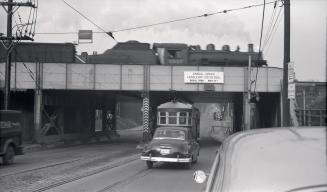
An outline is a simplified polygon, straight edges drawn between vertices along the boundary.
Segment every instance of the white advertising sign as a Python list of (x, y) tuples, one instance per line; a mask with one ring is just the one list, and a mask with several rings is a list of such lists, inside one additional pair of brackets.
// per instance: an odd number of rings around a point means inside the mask
[(295, 99), (295, 83), (289, 83), (288, 86), (288, 99)]
[(220, 83), (224, 83), (224, 73), (222, 72), (204, 71), (184, 71), (184, 83)]
[(288, 65), (288, 82), (290, 83), (294, 82), (295, 76), (294, 67), (294, 63), (293, 62), (289, 62)]

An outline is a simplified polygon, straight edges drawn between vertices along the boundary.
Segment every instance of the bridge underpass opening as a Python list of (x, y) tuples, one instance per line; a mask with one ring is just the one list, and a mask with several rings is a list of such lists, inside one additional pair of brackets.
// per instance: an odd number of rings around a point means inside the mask
[[(113, 112), (115, 111), (116, 103), (116, 93), (112, 91), (97, 91), (75, 90), (44, 90), (42, 94), (41, 121), (41, 126), (39, 131), (39, 138), (41, 143), (49, 143), (63, 140), (68, 141), (78, 140), (87, 141), (96, 136), (96, 132), (104, 129), (104, 114), (109, 110)], [(112, 122), (115, 126), (115, 121)]]
[[(200, 123), (200, 132), (204, 135), (208, 135), (208, 132), (217, 131), (229, 132), (234, 133), (240, 131), (249, 129), (262, 128), (276, 127), (280, 126), (280, 93), (258, 93), (255, 102), (249, 102), (246, 93), (238, 92), (193, 92), (172, 91), (168, 92), (150, 92), (150, 103), (152, 111), (154, 112), (156, 107), (163, 103), (171, 101), (175, 98), (179, 101), (191, 103), (195, 105), (200, 111), (201, 116)], [(219, 133), (219, 137), (223, 137), (225, 133)], [(247, 123), (246, 118), (248, 118), (248, 126), (245, 124)], [(248, 112), (248, 117), (246, 116)]]
[(199, 109), (200, 113), (200, 137), (203, 138), (208, 137), (213, 131), (222, 138), (226, 136), (230, 133), (236, 132), (241, 130), (242, 125), (243, 105), (242, 101), (243, 99), (243, 93), (234, 93), (202, 92), (188, 92), (172, 91), (170, 92), (150, 92), (150, 101), (152, 108), (152, 115), (156, 115), (155, 108), (163, 103), (171, 101), (175, 99), (178, 101), (194, 104), (195, 107)]

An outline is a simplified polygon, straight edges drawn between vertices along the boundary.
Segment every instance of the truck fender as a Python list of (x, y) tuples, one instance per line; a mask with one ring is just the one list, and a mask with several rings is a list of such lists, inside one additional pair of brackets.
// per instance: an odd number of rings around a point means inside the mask
[(1, 155), (5, 153), (8, 146), (12, 144), (14, 148), (16, 148), (16, 144), (13, 139), (7, 139), (4, 144), (1, 150)]

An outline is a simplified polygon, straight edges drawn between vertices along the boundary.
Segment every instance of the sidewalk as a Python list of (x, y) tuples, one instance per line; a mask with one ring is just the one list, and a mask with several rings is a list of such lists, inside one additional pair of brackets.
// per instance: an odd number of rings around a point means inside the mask
[[(46, 144), (28, 143), (23, 143), (24, 153), (26, 153), (43, 150), (58, 148), (74, 146), (79, 145), (85, 145), (94, 143), (98, 143), (97, 142), (96, 140), (92, 138), (89, 142), (85, 143), (83, 143), (79, 140), (68, 141), (58, 141), (50, 144)], [(130, 129), (117, 130), (117, 132), (119, 136), (114, 136), (112, 137), (110, 142), (115, 142), (119, 141), (123, 142), (125, 138), (126, 139), (134, 138), (137, 139), (139, 138), (141, 142), (142, 136), (142, 126), (138, 126)], [(105, 138), (103, 138), (98, 142), (104, 142), (109, 141)]]

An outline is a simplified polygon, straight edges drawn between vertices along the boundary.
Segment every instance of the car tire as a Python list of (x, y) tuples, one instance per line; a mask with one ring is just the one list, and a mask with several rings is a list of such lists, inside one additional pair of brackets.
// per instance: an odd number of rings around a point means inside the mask
[(7, 149), (3, 157), (2, 156), (3, 160), (3, 164), (7, 165), (12, 164), (13, 164), (14, 160), (15, 152), (13, 146), (9, 145), (7, 148)]
[(153, 162), (151, 161), (146, 161), (146, 164), (149, 169), (153, 168)]

